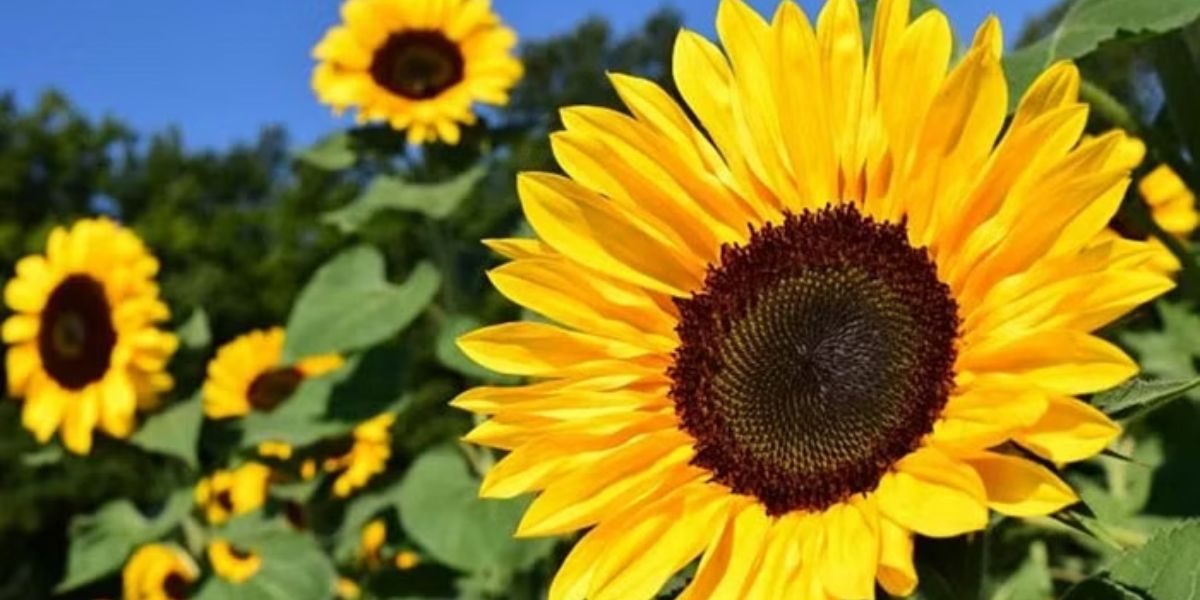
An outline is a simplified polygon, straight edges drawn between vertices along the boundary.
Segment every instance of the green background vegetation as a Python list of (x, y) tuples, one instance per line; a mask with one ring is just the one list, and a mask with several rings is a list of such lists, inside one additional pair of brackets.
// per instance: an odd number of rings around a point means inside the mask
[[(395, 452), (387, 472), (347, 502), (330, 500), (329, 481), (277, 485), (265, 512), (230, 523), (221, 535), (256, 542), (268, 560), (260, 584), (235, 593), (213, 581), (199, 587), (202, 597), (326, 598), (336, 569), (363, 581), (366, 598), (540, 598), (571, 540), (517, 541), (509, 539), (525, 503), (476, 500), (477, 477), (496, 457), (455, 443), (473, 421), (445, 403), (470, 385), (504, 381), (472, 365), (453, 347), (453, 337), (481, 324), (526, 317), (491, 290), (482, 272), (497, 261), (478, 240), (527, 233), (516, 202), (515, 173), (524, 170), (555, 170), (546, 135), (558, 128), (557, 108), (575, 104), (619, 106), (603, 72), (643, 74), (673, 91), (668, 73), (678, 14), (661, 11), (628, 36), (618, 37), (601, 21), (587, 21), (566, 35), (522, 46), (527, 74), (504, 110), (487, 112), (459, 146), (406, 150), (402, 134), (374, 126), (335, 134), (297, 153), (283, 130), (266, 127), (255, 141), (217, 152), (189, 150), (174, 131), (142, 135), (114, 119), (88, 120), (62, 96), (50, 92), (28, 108), (0, 97), (0, 280), (20, 256), (40, 252), (49, 228), (94, 213), (111, 214), (135, 229), (162, 262), (160, 282), (185, 345), (171, 367), (179, 382), (164, 411), (150, 417), (132, 443), (102, 440), (89, 458), (70, 456), (54, 445), (39, 448), (19, 426), (19, 403), (0, 402), (0, 598), (117, 597), (117, 572), (132, 547), (166, 536), (190, 547), (198, 540), (189, 491), (199, 476), (246, 455), (258, 440), (282, 437), (313, 453), (383, 409), (396, 411)], [(918, 544), (922, 598), (1200, 599), (1193, 583), (1200, 558), (1200, 460), (1200, 391), (1196, 390), (1200, 352), (1200, 282), (1190, 244), (1173, 244), (1186, 264), (1179, 292), (1115, 325), (1108, 334), (1136, 354), (1149, 379), (1095, 399), (1097, 405), (1124, 420), (1130, 432), (1109, 455), (1067, 471), (1086, 503), (1051, 518), (1028, 521), (998, 520), (984, 535)], [(1094, 105), (1091, 131), (1125, 126), (1149, 143), (1147, 167), (1166, 162), (1200, 190), (1200, 26), (1188, 25), (1200, 12), (1195, 0), (1082, 0), (1061, 6), (1026, 27), (1023, 50), (1007, 60), (1014, 89), (1056, 58), (1079, 58), (1088, 85), (1083, 96)], [(282, 409), (232, 425), (202, 422), (195, 396), (214, 348), (249, 329), (287, 324), (293, 355), (337, 350), (353, 357), (346, 369), (303, 385)], [(355, 555), (360, 528), (376, 515), (389, 520), (389, 549), (417, 549), (424, 562), (414, 571), (362, 570)], [(1157, 232), (1132, 193), (1119, 217), (1121, 230), (1143, 237)], [(307, 530), (290, 530), (278, 516), (295, 505), (305, 507)], [(686, 582), (686, 573), (662, 591), (669, 596)]]

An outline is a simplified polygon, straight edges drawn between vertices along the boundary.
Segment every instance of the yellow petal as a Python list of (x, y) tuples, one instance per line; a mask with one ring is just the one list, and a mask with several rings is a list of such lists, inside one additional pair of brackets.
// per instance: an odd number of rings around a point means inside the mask
[(693, 580), (677, 600), (737, 599), (746, 582), (753, 578), (760, 562), (764, 542), (772, 524), (759, 504), (751, 502), (731, 516), (716, 540), (705, 553)]
[(70, 399), (67, 394), (52, 383), (42, 385), (25, 399), (22, 409), (22, 425), (31, 432), (40, 443), (46, 443), (60, 425), (68, 403)]
[(1040, 419), (1018, 434), (1017, 441), (1044, 458), (1060, 464), (1078, 461), (1096, 455), (1109, 445), (1121, 432), (1120, 426), (1094, 407), (1073, 398), (1053, 397), (1046, 412)]
[(88, 387), (77, 393), (73, 394), (65, 409), (61, 430), (62, 439), (65, 447), (72, 452), (78, 454), (88, 454), (91, 450), (93, 439), (93, 431), (99, 418), (99, 404), (100, 396), (98, 388)]
[(587, 334), (572, 332), (548, 324), (527, 322), (514, 322), (478, 329), (459, 338), (458, 345), (465, 354), (480, 365), (500, 373), (535, 376), (551, 376), (577, 364), (610, 359), (631, 359), (648, 354), (647, 350), (618, 341)]
[(31, 378), (40, 366), (40, 357), (35, 344), (31, 343), (16, 345), (9, 348), (6, 357), (6, 368), (8, 379), (8, 391), (14, 397), (21, 397), (25, 395)]
[(1049, 330), (1034, 332), (1015, 339), (1001, 339), (986, 341), (964, 349), (958, 361), (958, 370), (979, 373), (1002, 373), (1021, 376), (1042, 389), (1067, 395), (1090, 393), (1112, 388), (1136, 374), (1137, 366), (1125, 353), (1115, 346), (1094, 336), (1076, 331)]
[(987, 523), (986, 493), (981, 480), (971, 467), (952, 459), (932, 448), (922, 448), (902, 459), (894, 466), (894, 470), (883, 477), (876, 492), (879, 507), (886, 516), (905, 528), (930, 537), (949, 537), (983, 529)]
[(914, 551), (912, 534), (900, 526), (885, 518), (881, 518), (879, 522), (880, 528), (880, 548), (878, 581), (889, 594), (899, 597), (906, 597), (912, 594), (919, 582), (913, 560)]
[(1028, 460), (1013, 456), (994, 453), (987, 453), (974, 457), (968, 458), (967, 462), (979, 475), (987, 491), (988, 506), (1002, 514), (1021, 517), (1047, 515), (1074, 503), (1078, 500), (1072, 489), (1047, 469)]
[(824, 547), (820, 554), (819, 576), (824, 587), (836, 596), (849, 599), (872, 598), (880, 545), (878, 516), (873, 504), (864, 502), (858, 504), (847, 502), (830, 507), (823, 515)]

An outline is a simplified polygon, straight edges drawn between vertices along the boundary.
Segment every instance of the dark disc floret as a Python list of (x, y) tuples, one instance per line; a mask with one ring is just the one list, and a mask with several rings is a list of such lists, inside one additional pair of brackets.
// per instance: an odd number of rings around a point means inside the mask
[(788, 213), (782, 223), (753, 231), (748, 244), (723, 246), (719, 265), (710, 266), (703, 289), (690, 298), (678, 299), (680, 344), (669, 372), (672, 382), (671, 395), (684, 429), (697, 440), (693, 464), (711, 471), (714, 480), (739, 493), (756, 497), (772, 516), (798, 510), (818, 511), (875, 488), (883, 475), (929, 433), (952, 391), (959, 321), (957, 305), (925, 249), (910, 246), (904, 224), (881, 223), (862, 215), (853, 205), (845, 204), (798, 215)]
[(102, 284), (87, 275), (72, 275), (60, 282), (51, 293), (42, 311), (37, 342), (38, 350), (46, 372), (62, 387), (69, 390), (79, 390), (103, 378), (109, 368), (117, 337), (111, 314), (111, 308)]
[(293, 395), (303, 381), (304, 377), (300, 371), (293, 367), (284, 367), (264, 372), (255, 378), (248, 387), (247, 394), (249, 404), (255, 409), (260, 411), (269, 412)]
[(398, 95), (414, 100), (423, 100), (435, 97), (461, 81), (465, 73), (465, 61), (461, 50), (456, 43), (437, 30), (410, 30), (391, 35), (375, 52), (370, 68), (370, 74), (378, 85)]

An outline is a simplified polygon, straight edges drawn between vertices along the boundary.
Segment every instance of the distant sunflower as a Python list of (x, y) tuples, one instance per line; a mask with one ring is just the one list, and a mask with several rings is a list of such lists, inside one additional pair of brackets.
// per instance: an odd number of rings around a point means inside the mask
[(123, 600), (184, 600), (190, 596), (190, 587), (198, 579), (199, 571), (194, 561), (183, 551), (173, 546), (161, 544), (150, 544), (140, 548), (131, 556), (122, 573)]
[(1160, 165), (1139, 181), (1138, 190), (1151, 209), (1153, 218), (1165, 232), (1182, 240), (1188, 239), (1200, 223), (1200, 216), (1197, 212), (1195, 195), (1186, 185), (1176, 172), (1166, 165)]
[(207, 546), (207, 555), (214, 572), (221, 578), (234, 583), (244, 583), (258, 573), (262, 566), (262, 557), (255, 552), (238, 548), (226, 540), (216, 539)]
[(379, 565), (383, 547), (387, 539), (387, 531), (386, 524), (383, 519), (374, 519), (365, 526), (360, 535), (359, 555), (372, 569)]
[[(204, 412), (211, 419), (223, 419), (244, 416), (252, 411), (271, 411), (291, 396), (305, 379), (324, 375), (341, 367), (343, 360), (338, 355), (323, 355), (304, 359), (293, 365), (281, 365), (285, 336), (283, 329), (273, 328), (247, 333), (222, 346), (208, 366), (208, 375), (203, 387)], [(263, 456), (273, 456), (288, 452), (276, 443), (268, 443)]]
[(194, 492), (196, 504), (202, 508), (209, 522), (215, 524), (224, 523), (232, 517), (254, 511), (261, 507), (266, 501), (271, 472), (269, 468), (261, 464), (251, 462), (232, 470), (220, 470), (201, 480), (197, 485)]
[(1137, 373), (1136, 363), (1091, 332), (1173, 286), (1145, 265), (1158, 251), (1144, 242), (1105, 237), (1105, 229), (1125, 193), (1132, 165), (1118, 150), (1124, 136), (1115, 132), (1080, 144), (1088, 108), (1077, 101), (1079, 74), (1069, 62), (1056, 63), (1037, 79), (1007, 122), (1007, 88), (1000, 60), (1003, 36), (995, 18), (986, 20), (960, 62), (948, 71), (953, 44), (947, 17), (932, 9), (910, 23), (908, 0), (879, 1), (871, 43), (864, 41), (854, 0), (828, 1), (814, 28), (796, 3), (784, 1), (769, 24), (739, 0), (723, 0), (716, 19), (725, 52), (693, 32), (679, 34), (672, 73), (687, 110), (649, 80), (617, 75), (611, 81), (633, 116), (591, 106), (563, 110), (566, 131), (551, 136), (556, 158), (569, 177), (525, 173), (517, 182), (525, 214), (540, 239), (491, 241), (511, 262), (489, 273), (500, 292), (554, 322), (508, 323), (471, 332), (458, 342), (467, 355), (494, 371), (538, 379), (527, 386), (473, 388), (453, 403), (489, 418), (466, 439), (510, 451), (486, 476), (480, 493), (493, 498), (540, 492), (519, 524), (518, 536), (554, 535), (592, 527), (577, 543), (553, 581), (549, 598), (651, 598), (674, 573), (699, 557), (699, 567), (682, 598), (874, 598), (876, 582), (893, 595), (907, 596), (916, 587), (913, 534), (945, 538), (985, 528), (991, 509), (1010, 516), (1046, 515), (1077, 501), (1072, 489), (1042, 463), (1064, 464), (1096, 455), (1119, 433), (1119, 426), (1076, 396), (1111, 388)]
[(343, 455), (326, 459), (324, 466), (327, 472), (341, 472), (335, 481), (333, 490), (336, 497), (345, 498), (368, 483), (370, 479), (384, 470), (391, 455), (391, 436), (390, 429), (396, 419), (394, 414), (385, 413), (354, 427), (352, 447)]
[(177, 345), (177, 337), (156, 328), (170, 317), (154, 279), (160, 265), (134, 233), (105, 218), (79, 220), (69, 228), (57, 227), (49, 235), (45, 254), (26, 257), (17, 263), (15, 276), (5, 287), (4, 301), (14, 313), (3, 324), (3, 341), (9, 345), (7, 356), (8, 392), (14, 397), (24, 399), (22, 423), (41, 442), (45, 444), (57, 429), (67, 450), (81, 454), (90, 452), (95, 427), (116, 438), (129, 438), (135, 427), (135, 411), (155, 407), (159, 394), (171, 388), (173, 379), (164, 370)]
[(356, 106), (358, 121), (385, 121), (397, 129), (407, 129), (409, 143), (418, 144), (437, 140), (456, 145), (461, 136), (460, 124), (474, 124), (476, 117), (471, 106), (476, 102), (502, 106), (508, 102), (508, 91), (522, 74), (522, 64), (510, 54), (518, 39), (513, 31), (503, 25), (486, 0), (448, 0), (433, 2), (398, 0), (347, 0), (342, 6), (343, 24), (330, 30), (312, 52), (318, 62), (311, 81), (318, 98), (338, 112)]

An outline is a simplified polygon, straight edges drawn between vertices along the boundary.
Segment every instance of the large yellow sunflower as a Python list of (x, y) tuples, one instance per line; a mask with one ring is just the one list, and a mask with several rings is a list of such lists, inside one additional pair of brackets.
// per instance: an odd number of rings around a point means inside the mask
[(491, 10), (489, 0), (445, 0), (434, 2), (402, 0), (347, 0), (342, 7), (343, 24), (330, 30), (312, 52), (319, 62), (311, 81), (318, 98), (339, 113), (350, 107), (356, 107), (359, 122), (384, 121), (397, 129), (407, 129), (410, 144), (430, 142), (439, 139), (452, 145), (460, 141), (460, 124), (472, 124), (477, 120), (471, 105), (478, 102), (502, 106), (508, 102), (508, 90), (522, 74), (522, 65), (510, 54), (518, 38)]
[(122, 572), (122, 597), (126, 600), (184, 600), (191, 595), (189, 589), (199, 576), (199, 570), (192, 558), (176, 546), (160, 544), (149, 544), (138, 549), (130, 558)]
[(22, 423), (43, 444), (59, 429), (64, 445), (72, 452), (83, 454), (90, 452), (95, 427), (116, 438), (127, 438), (135, 428), (135, 411), (156, 406), (158, 395), (173, 385), (165, 366), (177, 347), (177, 337), (157, 329), (157, 324), (169, 318), (169, 308), (160, 300), (155, 278), (159, 265), (135, 234), (105, 218), (79, 220), (70, 229), (59, 227), (50, 232), (45, 254), (26, 257), (16, 264), (16, 276), (5, 286), (5, 302), (15, 313), (3, 323), (3, 341), (9, 345), (7, 356), (8, 392), (14, 397), (24, 399)]
[(830, 0), (813, 27), (795, 2), (783, 2), (768, 23), (739, 0), (723, 0), (716, 19), (724, 51), (693, 32), (679, 34), (672, 73), (687, 110), (651, 81), (617, 75), (611, 81), (633, 116), (589, 106), (563, 110), (565, 130), (551, 138), (566, 177), (533, 172), (518, 179), (523, 211), (540, 239), (491, 241), (511, 262), (489, 273), (501, 293), (555, 322), (508, 323), (471, 332), (459, 341), (466, 354), (492, 370), (538, 380), (526, 386), (473, 388), (454, 404), (489, 417), (467, 439), (511, 452), (487, 474), (480, 493), (491, 498), (539, 492), (519, 525), (519, 536), (553, 535), (588, 528), (555, 577), (550, 598), (647, 599), (675, 572), (699, 557), (699, 567), (683, 598), (872, 598), (877, 582), (894, 595), (914, 590), (913, 535), (953, 536), (985, 528), (990, 510), (1011, 516), (1045, 515), (1077, 501), (1071, 489), (1037, 459), (1062, 465), (1098, 454), (1120, 430), (1117, 425), (1076, 396), (1111, 388), (1138, 371), (1123, 351), (1089, 333), (1173, 286), (1169, 278), (1146, 267), (1160, 252), (1144, 242), (1106, 237), (1105, 229), (1127, 189), (1132, 163), (1119, 152), (1119, 131), (1080, 144), (1088, 108), (1077, 101), (1079, 74), (1071, 63), (1057, 63), (1034, 82), (1005, 128), (1008, 94), (1000, 60), (1002, 37), (998, 21), (988, 18), (958, 65), (948, 70), (953, 38), (945, 15), (929, 10), (910, 23), (908, 0), (880, 1), (870, 45), (862, 37), (855, 1)]
[[(322, 355), (304, 359), (293, 365), (281, 365), (285, 334), (281, 327), (247, 333), (222, 346), (208, 366), (207, 377), (203, 387), (204, 414), (213, 419), (223, 419), (243, 416), (254, 410), (270, 411), (291, 396), (305, 379), (326, 374), (341, 367), (343, 359), (336, 355)], [(264, 455), (278, 456), (284, 453), (282, 446), (269, 444)]]

